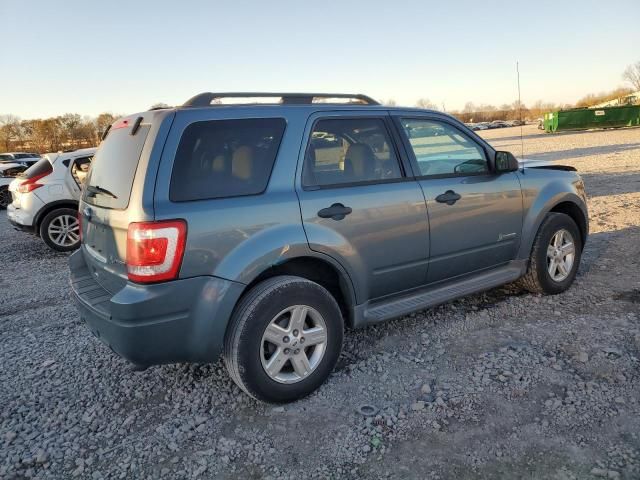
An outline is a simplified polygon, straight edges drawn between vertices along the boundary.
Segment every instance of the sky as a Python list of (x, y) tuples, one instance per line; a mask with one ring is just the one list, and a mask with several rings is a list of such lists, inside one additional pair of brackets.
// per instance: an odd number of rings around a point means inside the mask
[(382, 101), (392, 98), (400, 105), (414, 105), (418, 98), (427, 98), (447, 110), (462, 109), (467, 101), (499, 105), (517, 100), (516, 60), (520, 66), (522, 101), (531, 105), (537, 100), (571, 104), (584, 95), (623, 86), (622, 73), (627, 65), (640, 61), (640, 42), (637, 31), (640, 1), (542, 0), (528, 1), (458, 0), (277, 1), (108, 0), (104, 2), (88, 0), (0, 0), (0, 13), (3, 40), (0, 45), (0, 114), (13, 114), (25, 119), (75, 113), (94, 116), (104, 111), (123, 114), (142, 111), (159, 102), (177, 106), (200, 91), (267, 91), (364, 93)]

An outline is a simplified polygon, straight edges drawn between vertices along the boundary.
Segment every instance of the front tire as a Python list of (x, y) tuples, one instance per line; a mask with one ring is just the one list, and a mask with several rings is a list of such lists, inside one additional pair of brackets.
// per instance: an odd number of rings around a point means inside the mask
[(68, 252), (77, 249), (80, 245), (80, 233), (77, 215), (77, 211), (69, 208), (61, 208), (52, 211), (47, 214), (41, 222), (39, 231), (40, 236), (49, 247), (54, 250), (60, 252)]
[(322, 286), (306, 279), (293, 276), (278, 276), (266, 280), (253, 287), (236, 306), (225, 339), (223, 358), (230, 375), (236, 384), (252, 397), (267, 402), (281, 403), (297, 400), (316, 390), (327, 378), (335, 366), (342, 348), (344, 324), (340, 309), (334, 297)]
[(556, 213), (548, 213), (542, 223), (534, 241), (527, 272), (520, 282), (523, 287), (533, 293), (556, 294), (563, 292), (569, 288), (574, 281), (581, 258), (582, 248), (582, 242), (579, 230), (573, 219), (566, 214)]

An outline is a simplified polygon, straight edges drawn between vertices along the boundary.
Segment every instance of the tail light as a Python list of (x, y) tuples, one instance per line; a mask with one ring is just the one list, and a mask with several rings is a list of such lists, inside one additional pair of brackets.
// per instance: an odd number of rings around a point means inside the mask
[(169, 221), (141, 222), (129, 224), (127, 238), (126, 264), (129, 280), (140, 283), (151, 283), (169, 280), (177, 278), (185, 249), (187, 228), (185, 220), (171, 220)]
[(44, 185), (37, 183), (37, 181), (45, 177), (52, 172), (48, 171), (39, 175), (37, 175), (22, 182), (17, 186), (16, 191), (20, 193), (28, 193)]

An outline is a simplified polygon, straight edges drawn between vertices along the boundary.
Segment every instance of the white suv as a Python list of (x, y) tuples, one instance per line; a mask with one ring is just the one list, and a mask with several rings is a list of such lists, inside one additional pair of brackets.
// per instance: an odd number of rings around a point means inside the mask
[(80, 237), (77, 212), (82, 183), (88, 172), (96, 148), (88, 148), (70, 152), (46, 154), (43, 158), (10, 183), (9, 190), (12, 195), (12, 202), (7, 208), (8, 220), (18, 229), (39, 235), (50, 248), (63, 252), (76, 249), (80, 243)]

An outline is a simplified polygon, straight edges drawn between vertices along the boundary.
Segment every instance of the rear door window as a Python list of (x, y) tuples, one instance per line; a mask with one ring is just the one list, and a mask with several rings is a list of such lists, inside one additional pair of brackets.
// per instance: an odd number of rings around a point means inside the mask
[(142, 124), (134, 135), (131, 135), (132, 127), (112, 128), (94, 155), (90, 171), (86, 178), (86, 186), (83, 196), (83, 201), (96, 206), (113, 209), (127, 209), (134, 179), (141, 153), (151, 125)]
[(74, 162), (71, 169), (71, 173), (74, 179), (79, 186), (83, 184), (89, 171), (91, 164), (92, 157), (85, 157), (77, 158)]
[(188, 201), (260, 194), (266, 189), (285, 128), (286, 122), (280, 118), (221, 120), (195, 122), (186, 128), (179, 143), (173, 167), (170, 185), (170, 200), (174, 202)]
[(373, 183), (396, 180), (402, 178), (402, 174), (398, 158), (383, 119), (377, 118), (354, 118), (350, 119), (320, 119), (314, 126), (305, 156), (302, 178), (304, 187), (324, 187)]

